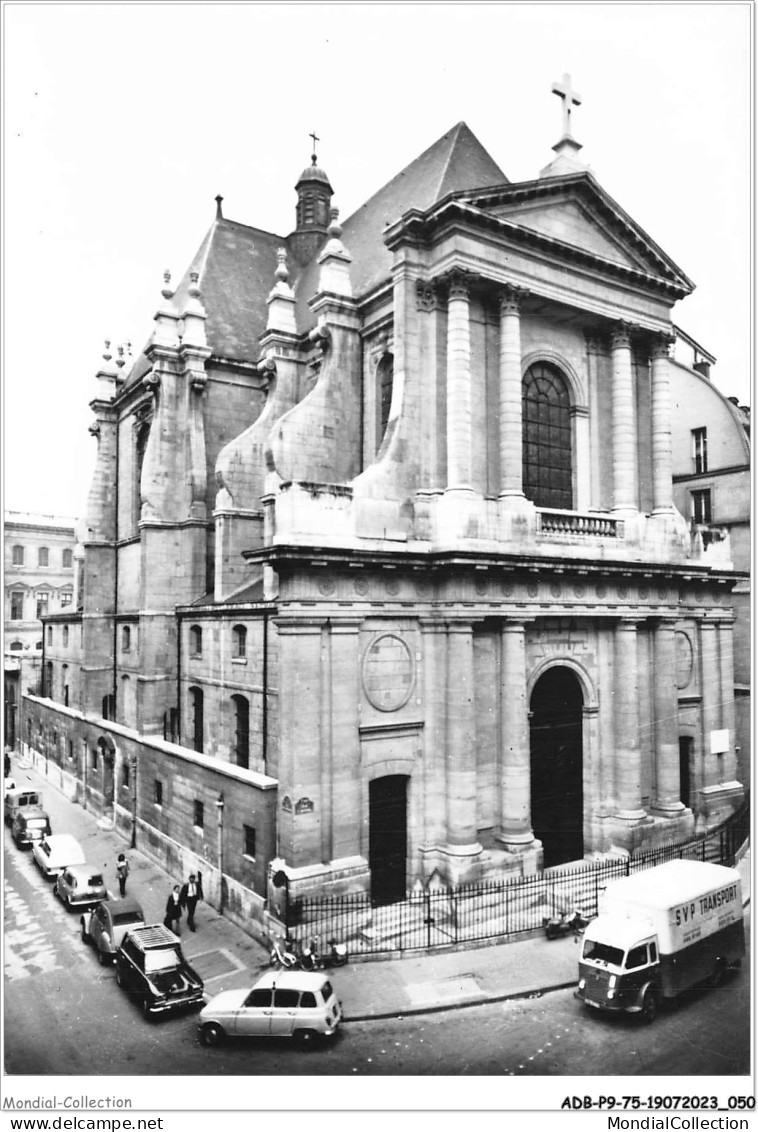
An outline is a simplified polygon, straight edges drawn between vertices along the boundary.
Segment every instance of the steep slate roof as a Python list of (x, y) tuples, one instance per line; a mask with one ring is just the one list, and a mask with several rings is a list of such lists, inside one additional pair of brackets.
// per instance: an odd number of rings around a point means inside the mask
[[(354, 294), (359, 297), (390, 276), (392, 256), (384, 244), (383, 236), (386, 225), (396, 222), (409, 207), (425, 210), (450, 192), (483, 189), (490, 186), (509, 184), (508, 179), (464, 122), (459, 122), (375, 194), (343, 223), (342, 241), (353, 258), (350, 271)], [(298, 326), (305, 330), (314, 320), (306, 304), (316, 291), (318, 279), (317, 257), (307, 265), (294, 289), (298, 300)]]
[[(259, 338), (266, 328), (267, 314), (266, 300), (275, 280), (274, 275), (277, 262), (276, 250), (286, 243), (286, 238), (223, 218), (215, 220), (176, 289), (173, 303), (180, 312), (186, 301), (191, 272), (198, 271), (202, 300), (207, 313), (206, 328), (207, 341), (212, 353), (229, 359), (252, 362), (257, 359), (260, 351)], [(143, 376), (151, 366), (142, 352), (127, 378), (127, 388)], [(297, 263), (291, 259), (290, 268), (297, 269)]]

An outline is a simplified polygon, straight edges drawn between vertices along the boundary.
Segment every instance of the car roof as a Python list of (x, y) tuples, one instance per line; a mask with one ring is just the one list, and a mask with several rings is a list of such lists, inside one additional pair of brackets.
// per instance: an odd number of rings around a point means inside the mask
[(307, 990), (320, 990), (324, 983), (328, 981), (328, 977), (323, 974), (311, 972), (279, 971), (271, 971), (263, 974), (252, 989), (274, 987), (286, 989)]
[(107, 905), (110, 912), (114, 915), (132, 912), (138, 913), (144, 917), (144, 913), (139, 901), (132, 897), (128, 896), (123, 898), (117, 898), (101, 902)]
[(32, 818), (37, 818), (41, 817), (48, 818), (49, 816), (47, 812), (39, 805), (33, 805), (25, 809), (17, 814), (14, 820), (26, 820)]
[(143, 951), (155, 947), (175, 946), (181, 942), (178, 937), (162, 924), (154, 924), (129, 929), (127, 934)]
[(96, 874), (102, 875), (102, 869), (98, 866), (86, 864), (73, 864), (65, 866), (65, 871), (72, 874), (78, 878), (87, 877), (88, 881), (91, 875)]

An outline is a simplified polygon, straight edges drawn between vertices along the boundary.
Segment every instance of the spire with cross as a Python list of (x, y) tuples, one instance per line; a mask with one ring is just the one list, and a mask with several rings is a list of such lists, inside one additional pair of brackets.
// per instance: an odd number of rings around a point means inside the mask
[(312, 163), (315, 165), (317, 161), (316, 147), (316, 143), (321, 140), (315, 133), (315, 130), (308, 135), (312, 139), (313, 143)]
[(563, 136), (568, 137), (572, 136), (571, 128), (573, 107), (581, 104), (581, 98), (578, 93), (573, 90), (571, 83), (571, 76), (564, 72), (561, 83), (554, 83), (552, 87), (552, 93), (557, 95), (562, 99), (563, 103), (562, 109), (563, 113)]

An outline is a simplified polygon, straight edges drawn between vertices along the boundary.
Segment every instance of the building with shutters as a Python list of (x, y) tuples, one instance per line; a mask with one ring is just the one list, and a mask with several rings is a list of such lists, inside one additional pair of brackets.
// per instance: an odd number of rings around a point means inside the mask
[[(607, 192), (582, 162), (570, 120), (577, 98), (566, 80), (555, 88), (564, 103), (564, 127), (551, 161), (530, 181), (512, 183), (464, 123), (457, 124), (343, 222), (332, 205), (333, 188), (315, 156), (296, 182), (295, 229), (284, 236), (224, 217), (221, 198), (211, 228), (178, 284), (167, 275), (152, 335), (132, 366), (106, 350), (92, 407), (98, 459), (86, 514), (77, 529), (77, 612), (48, 619), (54, 633), (44, 694), (26, 699), (23, 742), (58, 766), (64, 788), (105, 813), (178, 876), (202, 867), (207, 896), (246, 926), (261, 924), (273, 872), (296, 894), (370, 891), (377, 902), (393, 901), (434, 873), (452, 883), (482, 880), (674, 841), (724, 820), (744, 795), (736, 764), (732, 594), (737, 578), (728, 537), (705, 543), (675, 500), (672, 437), (672, 312), (694, 284)], [(60, 672), (74, 649), (81, 674), (75, 697), (63, 702)]]

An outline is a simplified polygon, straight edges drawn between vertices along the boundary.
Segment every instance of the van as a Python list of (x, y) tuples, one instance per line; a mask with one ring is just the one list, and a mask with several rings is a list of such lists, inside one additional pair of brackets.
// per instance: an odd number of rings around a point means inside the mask
[(49, 817), (45, 811), (35, 805), (18, 810), (11, 826), (11, 835), (15, 844), (19, 848), (24, 848), (52, 833)]
[(654, 1021), (662, 999), (670, 999), (703, 981), (718, 987), (730, 966), (738, 965), (745, 952), (744, 920), (739, 873), (734, 869), (706, 862), (678, 860), (611, 882), (599, 899), (599, 916), (589, 924), (584, 934), (576, 997), (592, 1009), (640, 1014), (645, 1022)]
[(49, 879), (58, 875), (69, 865), (85, 865), (84, 851), (74, 837), (68, 834), (53, 834), (33, 843), (32, 852), (36, 862), (45, 877)]
[(216, 1045), (228, 1037), (285, 1037), (297, 1040), (304, 1045), (312, 1044), (317, 1038), (334, 1037), (341, 1022), (342, 1007), (326, 974), (288, 970), (267, 972), (250, 988), (224, 991), (214, 997), (201, 1011), (198, 1024), (199, 1036), (205, 1045)]
[(4, 803), (4, 809), (5, 823), (10, 826), (18, 812), (24, 808), (34, 806), (39, 807), (43, 805), (41, 792), (33, 789), (14, 789), (6, 792)]

